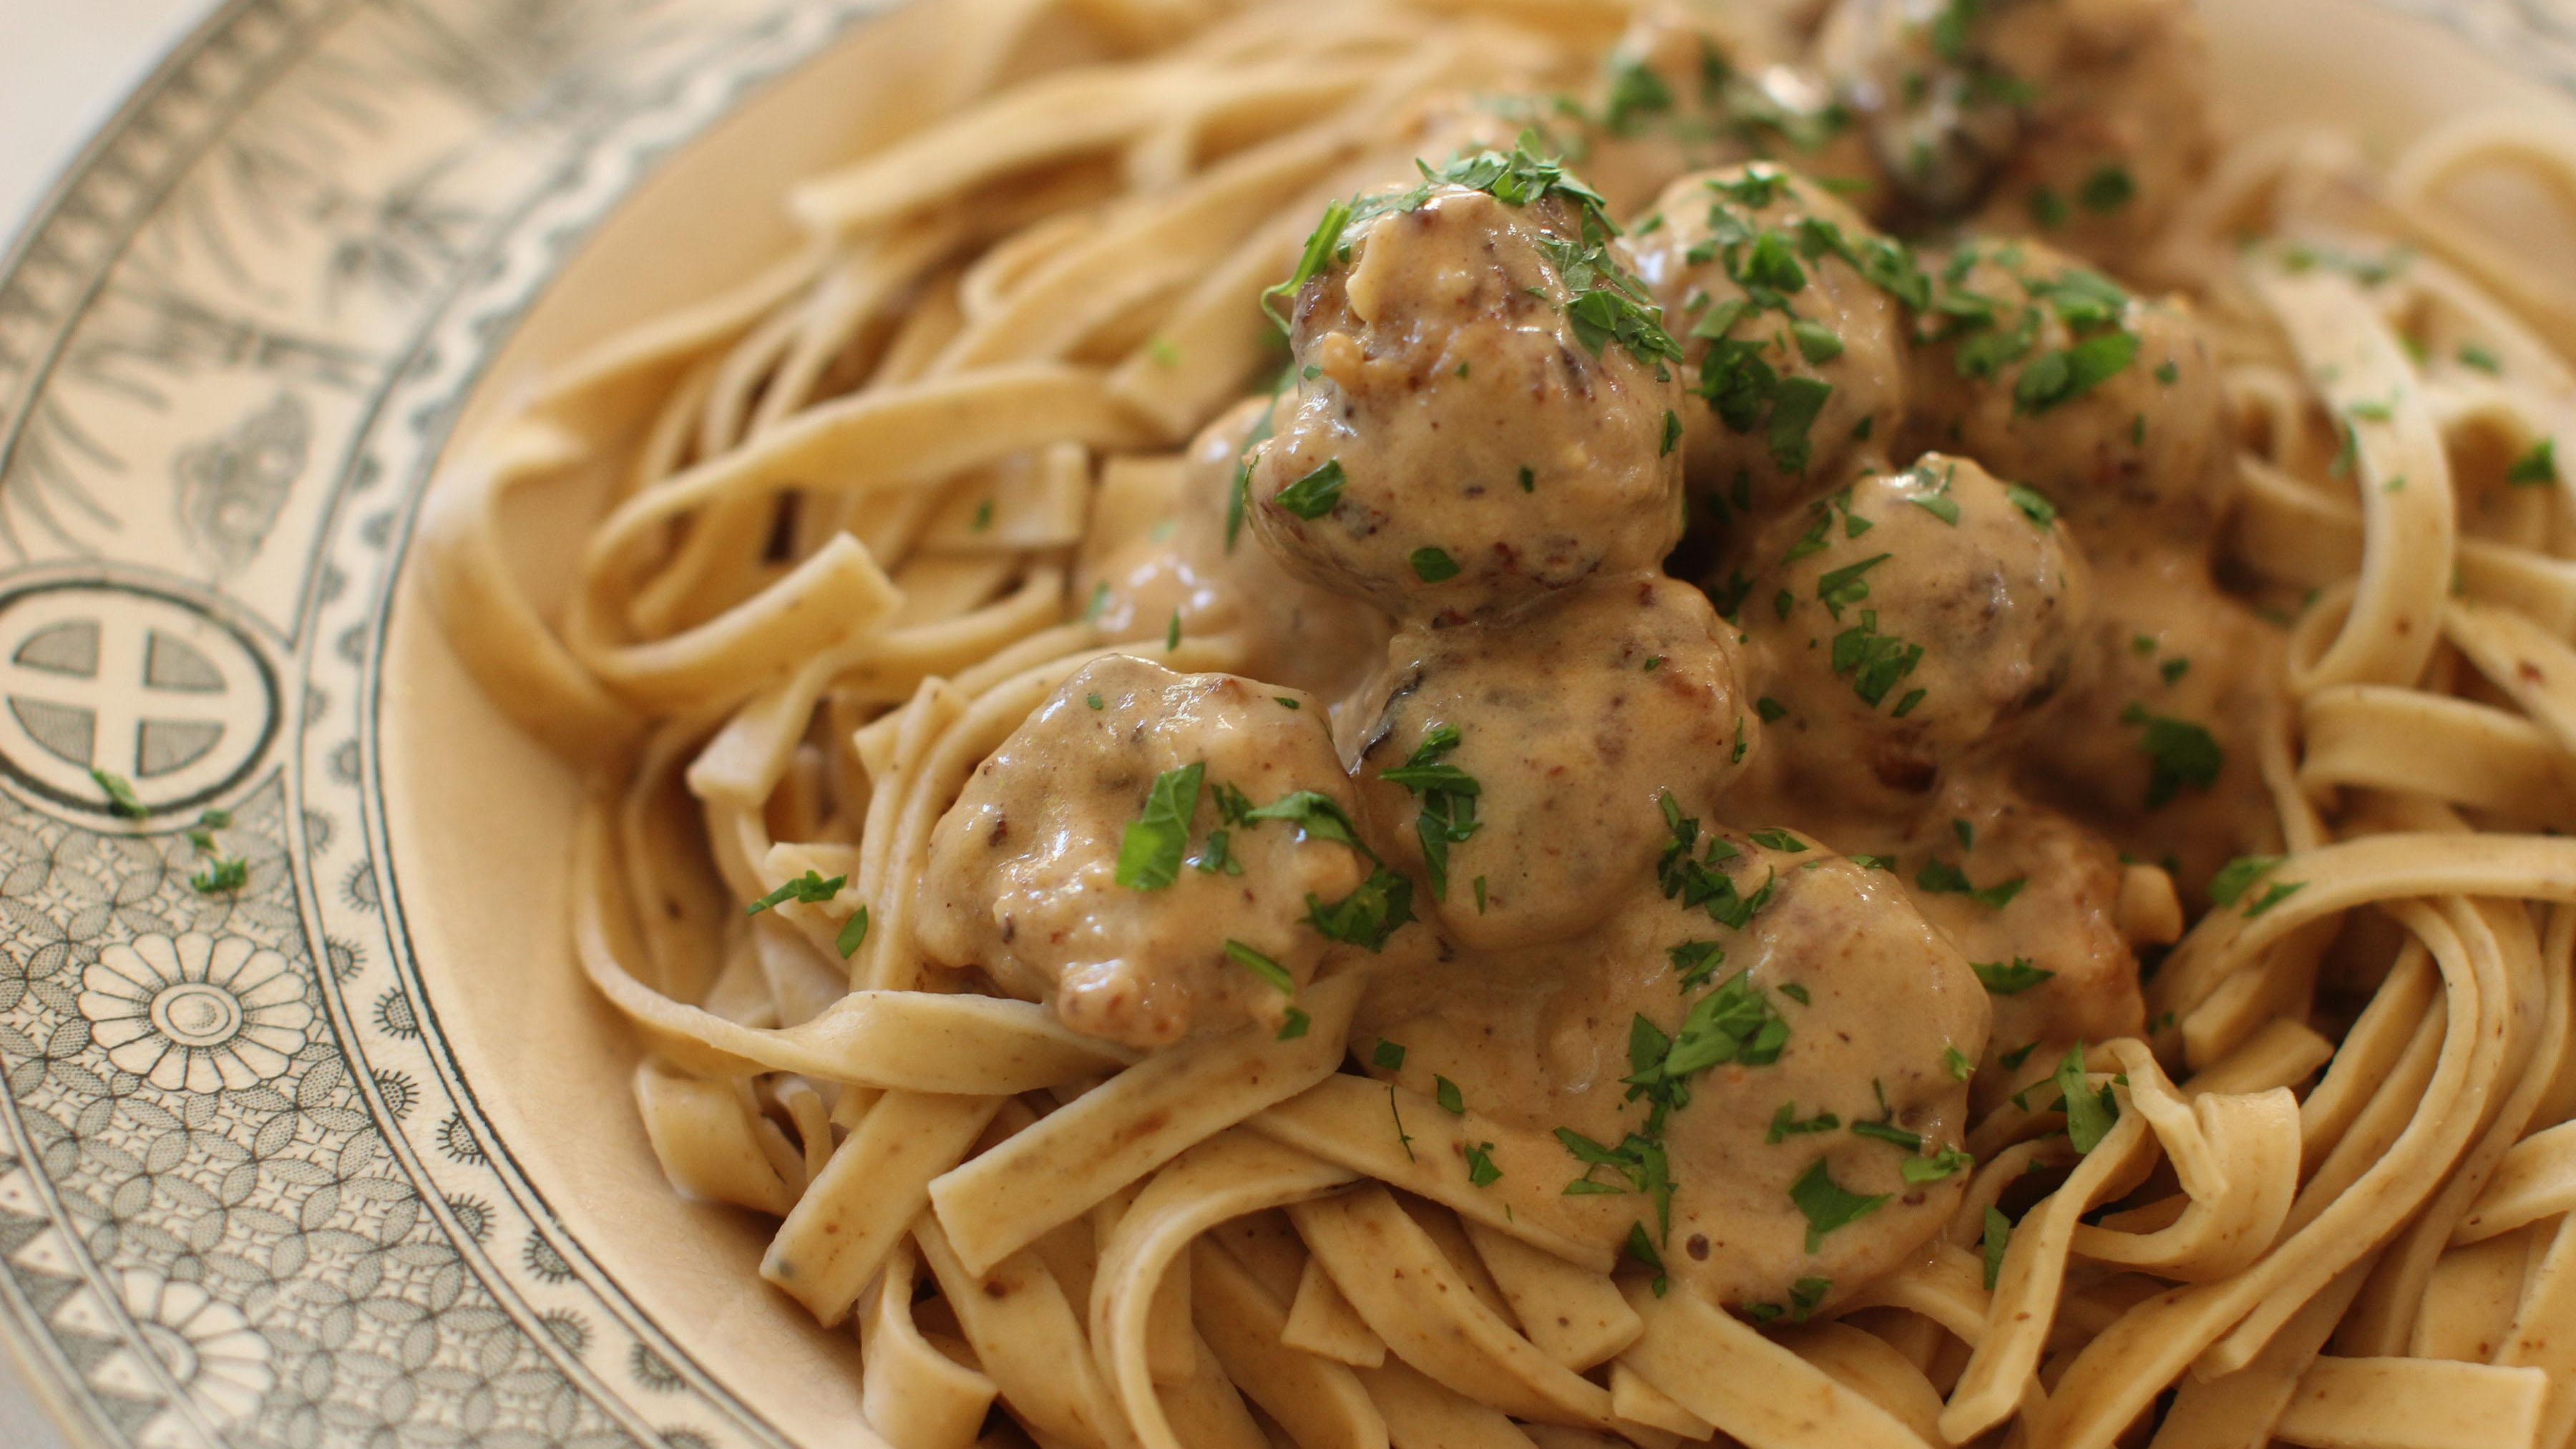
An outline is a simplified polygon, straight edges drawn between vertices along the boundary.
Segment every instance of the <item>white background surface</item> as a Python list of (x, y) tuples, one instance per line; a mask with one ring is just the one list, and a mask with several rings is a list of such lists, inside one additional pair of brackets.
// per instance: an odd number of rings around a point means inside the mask
[[(15, 237), (62, 167), (168, 48), (214, 7), (214, 0), (0, 0), (0, 235)], [(10, 1449), (66, 1449), (62, 1438), (19, 1379), (9, 1355), (0, 1352), (0, 1445)]]

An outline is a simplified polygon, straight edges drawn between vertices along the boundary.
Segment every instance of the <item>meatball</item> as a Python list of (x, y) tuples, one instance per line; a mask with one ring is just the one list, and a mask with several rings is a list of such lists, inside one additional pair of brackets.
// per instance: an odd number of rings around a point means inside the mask
[(1292, 342), (1302, 381), (1281, 403), (1273, 437), (1257, 445), (1250, 486), (1252, 526), (1293, 570), (1325, 587), (1366, 597), (1403, 620), (1497, 620), (1589, 578), (1655, 567), (1680, 537), (1677, 351), (1632, 279), (1595, 203), (1552, 165), (1518, 152), (1485, 153), (1460, 171), (1493, 190), (1444, 183), (1366, 205), (1385, 208), (1309, 254), (1322, 268), (1296, 295)]
[(2218, 868), (2236, 856), (2276, 853), (2280, 847), (2278, 816), (2259, 763), (2265, 731), (2277, 728), (2284, 702), (2286, 634), (2218, 587), (2196, 555), (2133, 540), (2124, 548), (2093, 549), (2101, 608), (2084, 649), (2085, 664), (2051, 722), (2024, 746), (2029, 769), (2059, 803), (2100, 829), (2134, 858), (2165, 865), (2188, 895), (2197, 896)]
[(1083, 581), (1083, 598), (1097, 598), (1095, 618), (1107, 639), (1162, 641), (1175, 618), (1189, 638), (1234, 633), (1246, 646), (1244, 670), (1255, 677), (1338, 700), (1364, 681), (1383, 656), (1389, 626), (1381, 613), (1363, 602), (1323, 590), (1287, 571), (1245, 528), (1240, 493), (1247, 473), (1242, 461), (1253, 437), (1267, 432), (1270, 399), (1248, 399), (1210, 424), (1185, 452), (1171, 517), (1101, 559), (1096, 579)]
[(1773, 9), (1718, 0), (1668, 0), (1642, 9), (1609, 54), (1598, 99), (1588, 111), (1576, 163), (1619, 218), (1633, 217), (1673, 180), (1686, 172), (1757, 159), (1781, 159), (1811, 174), (1849, 182), (1864, 199), (1881, 191), (1868, 143), (1820, 77), (1796, 64), (1804, 42)]
[(1433, 910), (1450, 937), (1481, 951), (1574, 937), (1613, 908), (1621, 883), (1649, 870), (1669, 837), (1660, 802), (1668, 795), (1693, 809), (1720, 796), (1756, 743), (1760, 727), (1739, 687), (1731, 637), (1699, 591), (1658, 574), (1595, 582), (1510, 628), (1408, 629), (1392, 641), (1385, 673), (1346, 713), (1367, 833), (1382, 855), (1427, 872)]
[(2034, 1054), (2059, 1058), (2070, 1045), (2143, 1034), (2144, 1009), (2135, 954), (2121, 927), (2118, 911), (2125, 869), (2113, 844), (2058, 812), (2027, 802), (1993, 778), (1953, 781), (1922, 813), (1910, 839), (1892, 850), (1919, 911), (1974, 964), (1993, 1001), (1993, 1058), (2009, 1057), (2015, 1071)]
[(1786, 789), (1849, 807), (1909, 811), (1951, 766), (2014, 748), (2037, 710), (2067, 683), (2088, 636), (2091, 590), (2085, 560), (2040, 498), (2002, 484), (1973, 462), (1932, 453), (1903, 473), (1873, 476), (1773, 524), (1751, 541), (1747, 560), (1732, 567), (1726, 592), (1753, 640), (1748, 670), (1762, 682), (1764, 714), (1777, 714), (1769, 739)]
[(2234, 466), (2233, 434), (2210, 340), (2184, 302), (2142, 300), (2048, 247), (2026, 241), (1966, 245), (1946, 261), (1927, 341), (1914, 355), (1915, 412), (1906, 443), (1973, 456), (1999, 476), (2039, 489), (2065, 511), (2079, 536), (2092, 539), (2149, 525), (2171, 538), (2205, 543)]
[[(1144, 1049), (1251, 1021), (1284, 1023), (1290, 987), (1310, 981), (1330, 942), (1308, 922), (1312, 902), (1347, 899), (1367, 875), (1343, 828), (1351, 797), (1316, 700), (1229, 675), (1179, 675), (1143, 660), (1111, 655), (1077, 672), (980, 767), (934, 831), (920, 895), (919, 937), (926, 954), (953, 967), (980, 967), (1006, 992), (1051, 1003), (1069, 1028)], [(1290, 801), (1289, 818), (1262, 818), (1258, 810)]]
[(1690, 323), (1684, 343), (1697, 402), (1684, 409), (1686, 475), (1693, 498), (1723, 521), (1735, 510), (1774, 511), (1833, 488), (1884, 457), (1907, 413), (1908, 323), (1896, 297), (1861, 271), (1865, 259), (1912, 268), (1849, 207), (1804, 177), (1764, 164), (1684, 177), (1664, 193), (1657, 206), (1666, 224), (1637, 241), (1640, 274), (1671, 318)]
[[(1399, 1044), (1404, 1054), (1368, 1051), (1383, 1076), (1430, 1094), (1445, 1077), (1471, 1111), (1570, 1142), (1565, 1177), (1638, 1192), (1638, 1216), (1673, 1279), (1725, 1306), (1811, 1312), (1900, 1264), (1937, 1235), (1958, 1201), (1969, 1165), (1957, 1148), (1967, 1125), (1967, 1066), (1982, 1057), (1988, 1034), (1987, 998), (1964, 960), (1908, 903), (1891, 878), (1779, 831), (1696, 839), (1694, 861), (1716, 840), (1734, 854), (1713, 868), (1732, 883), (1723, 920), (1665, 899), (1650, 878), (1631, 884), (1599, 931), (1575, 942), (1379, 975), (1362, 1007), (1357, 1040)], [(1655, 1190), (1646, 1149), (1656, 1150), (1671, 1182), (1668, 1210)]]
[(2207, 40), (2192, 0), (2028, 0), (1990, 5), (1928, 4), (1920, 0), (1843, 0), (1819, 40), (1818, 60), (1846, 102), (1859, 113), (1881, 163), (1916, 210), (1945, 218), (1979, 210), (1997, 230), (2037, 228), (2091, 256), (2115, 261), (2151, 237), (2205, 171), (2214, 150)]

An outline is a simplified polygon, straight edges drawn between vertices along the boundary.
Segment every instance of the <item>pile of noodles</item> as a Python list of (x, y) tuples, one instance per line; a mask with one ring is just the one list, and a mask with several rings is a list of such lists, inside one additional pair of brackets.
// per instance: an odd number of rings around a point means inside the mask
[[(1683, 1292), (1658, 1298), (1612, 1273), (1630, 1214), (1609, 1199), (1559, 1197), (1555, 1142), (1419, 1102), (1399, 1143), (1384, 1086), (1341, 1073), (1356, 981), (1313, 987), (1307, 1036), (1198, 1039), (1142, 1060), (924, 965), (909, 920), (931, 830), (972, 770), (1070, 673), (1119, 645), (1083, 619), (1067, 579), (1105, 541), (1137, 529), (1130, 485), (1279, 360), (1256, 296), (1287, 271), (1323, 200), (1408, 169), (1377, 140), (1407, 101), (1456, 88), (1531, 88), (1584, 70), (1620, 15), (1541, 2), (1472, 15), (1365, 2), (1213, 14), (1154, 0), (954, 0), (918, 70), (935, 98), (908, 135), (784, 198), (808, 244), (727, 293), (637, 325), (553, 374), (511, 417), (456, 446), (429, 502), (421, 562), (452, 643), (503, 710), (589, 773), (576, 879), (583, 968), (653, 1048), (634, 1089), (656, 1153), (679, 1188), (782, 1218), (763, 1273), (828, 1324), (857, 1319), (870, 1424), (899, 1449), (995, 1444), (1330, 1449), (1716, 1442), (1852, 1449), (1990, 1441), (2052, 1449), (2245, 1445), (2564, 1446), (2576, 1428), (2576, 1053), (2569, 1050), (2576, 846), (2546, 833), (2576, 820), (2576, 522), (2565, 487), (2511, 487), (2505, 466), (2550, 439), (2576, 464), (2576, 289), (2484, 238), (2447, 200), (2462, 175), (2506, 170), (2576, 200), (2576, 142), (2486, 124), (2442, 133), (2376, 174), (2330, 136), (2268, 137), (2234, 153), (2140, 270), (2196, 295), (2216, 327), (2243, 424), (2243, 487), (2227, 527), (2232, 564), (2296, 599), (2289, 699), (2263, 760), (2288, 848), (2270, 910), (2215, 909), (2149, 983), (2157, 1037), (2091, 1049), (2122, 1110), (2108, 1139), (2078, 1158), (2050, 1112), (2001, 1107), (1970, 1134), (1981, 1167), (1951, 1236), (1834, 1321), (1765, 1333)], [(607, 480), (562, 617), (545, 617), (507, 562), (512, 495)], [(1987, 1263), (1983, 1216), (2026, 1173), (2055, 1182)], [(1234, 668), (1235, 639), (1160, 640), (1154, 657), (1184, 671)], [(844, 887), (746, 920), (741, 907), (812, 870)], [(1455, 1165), (1466, 1142), (1491, 1143), (1501, 1182), (1472, 1189)]]

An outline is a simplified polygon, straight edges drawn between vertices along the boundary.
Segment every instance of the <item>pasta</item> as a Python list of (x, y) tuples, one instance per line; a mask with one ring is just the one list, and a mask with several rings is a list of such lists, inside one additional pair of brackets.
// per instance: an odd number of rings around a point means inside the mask
[[(581, 967), (651, 1048), (633, 1098), (673, 1187), (777, 1220), (761, 1275), (827, 1325), (852, 1323), (869, 1428), (898, 1449), (1541, 1446), (2567, 1446), (2576, 1431), (2576, 711), (2576, 292), (2456, 201), (2479, 174), (2576, 203), (2576, 144), (2521, 123), (2463, 122), (2377, 168), (2330, 133), (2216, 139), (2198, 25), (2183, 0), (1675, 4), (938, 0), (950, 13), (910, 132), (781, 198), (803, 248), (692, 308), (637, 321), (451, 449), (424, 516), (421, 563), (450, 641), (497, 706), (586, 774), (573, 880)], [(520, 495), (601, 487), (558, 612), (508, 562)]]

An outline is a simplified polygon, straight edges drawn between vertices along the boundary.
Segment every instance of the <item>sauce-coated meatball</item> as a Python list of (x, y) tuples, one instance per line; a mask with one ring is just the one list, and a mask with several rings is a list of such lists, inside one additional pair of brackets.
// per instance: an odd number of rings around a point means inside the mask
[(2125, 869), (2113, 844), (2062, 815), (2021, 799), (1995, 779), (1954, 781), (1921, 815), (1913, 839), (1892, 851), (1918, 910), (1974, 964), (1989, 991), (1993, 1012), (1993, 1058), (2011, 1056), (2016, 1067), (2036, 1056), (2055, 1059), (2076, 1043), (2095, 1043), (2143, 1033), (2144, 1009), (2135, 954), (2120, 928), (2118, 909)]
[[(1374, 980), (1354, 1037), (1406, 1047), (1396, 1078), (1428, 1095), (1445, 1076), (1470, 1109), (1532, 1132), (1571, 1132), (1617, 1154), (1655, 1143), (1671, 1183), (1669, 1232), (1661, 1231), (1651, 1185), (1639, 1192), (1639, 1213), (1677, 1285), (1733, 1307), (1812, 1311), (1899, 1264), (1936, 1234), (1957, 1202), (1968, 1164), (1954, 1153), (1965, 1130), (1968, 1088), (1961, 1066), (1980, 1059), (1988, 1034), (1987, 997), (1959, 953), (1927, 925), (1888, 876), (1773, 831), (1787, 851), (1738, 835), (1700, 836), (1694, 859), (1722, 840), (1734, 902), (1752, 907), (1738, 927), (1665, 899), (1650, 878), (1629, 889), (1600, 930), (1574, 943), (1500, 956), (1474, 956)], [(1564, 1176), (1619, 1188), (1639, 1181), (1618, 1167), (1590, 1165), (1569, 1152)], [(1876, 1199), (1845, 1225), (1808, 1213), (1837, 1190)]]
[(1650, 870), (1667, 837), (1659, 802), (1668, 792), (1692, 810), (1720, 796), (1758, 742), (1759, 724), (1739, 687), (1731, 638), (1700, 591), (1659, 575), (1642, 574), (1593, 584), (1506, 628), (1405, 629), (1391, 643), (1387, 669), (1345, 715), (1370, 838), (1389, 859), (1427, 868), (1426, 852), (1441, 860), (1429, 873), (1433, 909), (1451, 937), (1478, 950), (1502, 949), (1569, 937), (1597, 923), (1612, 907), (1623, 883)]
[(1868, 257), (1901, 266), (1901, 256), (1852, 209), (1810, 180), (1764, 163), (1681, 178), (1657, 202), (1665, 225), (1636, 241), (1641, 274), (1683, 336), (1695, 399), (1684, 411), (1688, 484), (1700, 507), (1724, 520), (1735, 510), (1772, 511), (1840, 485), (1880, 457), (1897, 435), (1907, 410), (1909, 320), (1897, 298), (1859, 269)]
[[(1360, 601), (1324, 590), (1287, 571), (1245, 526), (1238, 497), (1245, 451), (1269, 411), (1268, 398), (1246, 401), (1220, 416), (1189, 445), (1181, 471), (1179, 493), (1171, 516), (1100, 561), (1096, 620), (1107, 639), (1162, 641), (1176, 617), (1182, 633), (1194, 639), (1232, 633), (1245, 644), (1244, 673), (1337, 701), (1364, 680), (1382, 657), (1388, 628), (1382, 613)], [(1084, 580), (1086, 600), (1094, 581)]]
[(2233, 438), (2210, 340), (2184, 302), (2141, 299), (2044, 245), (2010, 241), (1973, 243), (1932, 264), (1941, 278), (1927, 344), (1917, 349), (1910, 445), (1972, 455), (2000, 477), (2037, 488), (2064, 510), (2080, 537), (2125, 532), (2146, 524), (2172, 537), (2204, 541), (2234, 467)]
[(2148, 539), (2125, 549), (2093, 548), (2100, 603), (2083, 670), (2047, 729), (2032, 736), (2024, 751), (2031, 772), (2052, 787), (2053, 798), (2098, 827), (2136, 859), (2168, 864), (2187, 896), (2196, 896), (2220, 867), (2236, 856), (2278, 853), (2279, 819), (2259, 764), (2264, 732), (2276, 727), (2287, 640), (2283, 630), (2216, 586), (2197, 553), (2157, 547)]
[(2191, 0), (2011, 0), (1982, 4), (1927, 3), (1923, 0), (1843, 0), (1819, 42), (1817, 61), (1861, 120), (1889, 177), (1917, 210), (1944, 218), (1982, 209), (1982, 223), (2000, 231), (2036, 229), (2097, 259), (2116, 261), (2152, 236), (2206, 169), (2213, 150), (2206, 36)]
[(953, 967), (982, 967), (1006, 992), (1051, 1003), (1069, 1028), (1136, 1047), (1153, 1047), (1249, 1021), (1284, 1022), (1289, 997), (1228, 948), (1237, 944), (1274, 962), (1302, 986), (1332, 944), (1307, 922), (1310, 896), (1333, 902), (1349, 896), (1367, 874), (1357, 853), (1282, 820), (1242, 820), (1240, 804), (1260, 808), (1311, 791), (1347, 812), (1351, 796), (1317, 701), (1229, 675), (1178, 675), (1146, 661), (1112, 655), (1076, 673), (980, 767), (934, 832), (920, 895), (920, 942), (928, 955)]
[(1602, 192), (1614, 216), (1644, 224), (1651, 199), (1684, 172), (1760, 159), (1775, 160), (1849, 185), (1866, 210), (1882, 190), (1867, 139), (1821, 77), (1799, 63), (1804, 41), (1773, 8), (1724, 0), (1665, 0), (1642, 9), (1606, 58), (1602, 82), (1579, 135), (1578, 169)]
[(1519, 154), (1487, 154), (1483, 182), (1522, 199), (1519, 205), (1465, 185), (1439, 184), (1356, 225), (1296, 298), (1292, 342), (1304, 379), (1281, 401), (1274, 437), (1258, 446), (1250, 487), (1254, 528), (1295, 570), (1325, 587), (1365, 596), (1400, 618), (1449, 621), (1501, 618), (1593, 577), (1654, 567), (1680, 537), (1679, 371), (1652, 307), (1620, 288), (1634, 285), (1593, 204), (1555, 180), (1555, 169)]
[(1754, 539), (1724, 588), (1755, 644), (1749, 667), (1778, 715), (1769, 738), (1786, 786), (1847, 803), (1906, 809), (1955, 764), (2013, 749), (2027, 719), (2066, 684), (2087, 635), (2091, 594), (2084, 558), (2038, 496), (2006, 486), (1972, 462), (1931, 453), (1903, 473), (1873, 476), (1774, 523)]

